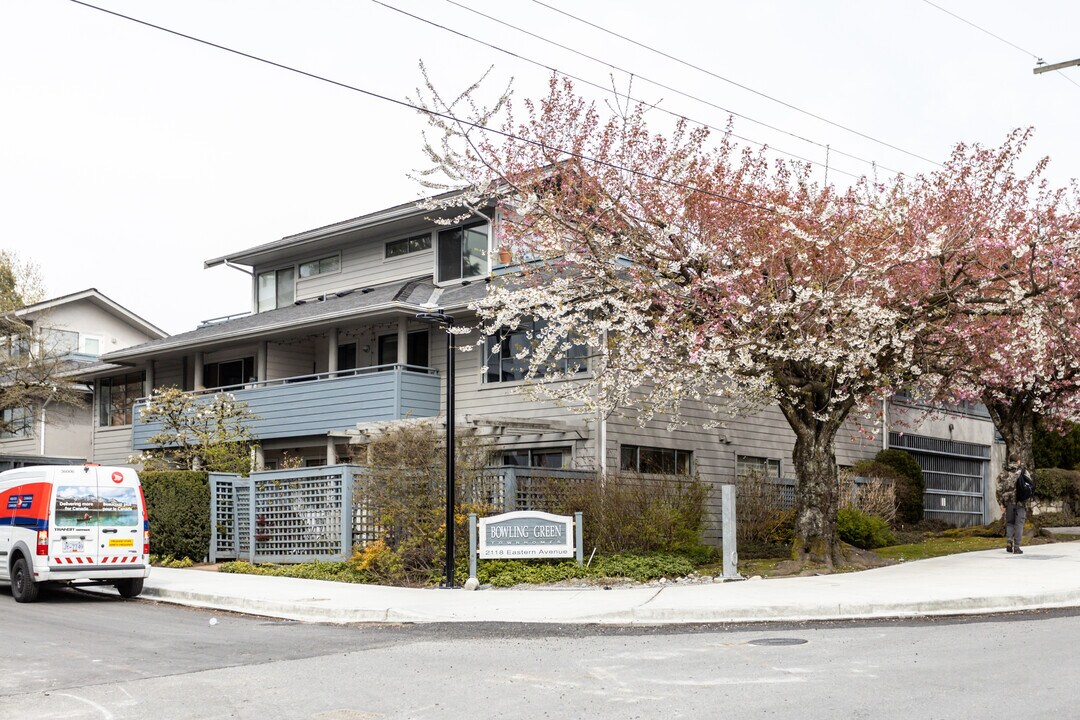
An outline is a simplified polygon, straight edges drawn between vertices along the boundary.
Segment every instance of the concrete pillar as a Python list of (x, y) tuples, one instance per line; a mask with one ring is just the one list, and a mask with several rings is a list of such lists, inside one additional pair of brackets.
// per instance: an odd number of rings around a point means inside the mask
[(254, 464), (256, 469), (263, 469), (265, 465), (265, 455), (261, 445), (256, 445), (253, 447), (254, 451)]
[(194, 355), (193, 382), (193, 388), (196, 390), (200, 390), (205, 389), (203, 373), (204, 359), (204, 354), (200, 351), (196, 351)]
[(335, 441), (334, 437), (331, 436), (327, 438), (326, 455), (326, 465), (334, 465), (338, 464)]

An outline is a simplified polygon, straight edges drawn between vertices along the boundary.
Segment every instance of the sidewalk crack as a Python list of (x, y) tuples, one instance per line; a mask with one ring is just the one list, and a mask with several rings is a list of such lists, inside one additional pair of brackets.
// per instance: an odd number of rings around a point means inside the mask
[(643, 607), (647, 605), (657, 598), (661, 594), (665, 588), (660, 586), (654, 594), (645, 601), (640, 604), (639, 607)]

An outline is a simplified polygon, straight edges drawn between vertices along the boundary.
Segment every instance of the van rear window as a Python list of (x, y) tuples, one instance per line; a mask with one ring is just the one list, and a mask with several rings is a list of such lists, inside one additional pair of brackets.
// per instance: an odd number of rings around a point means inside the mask
[(131, 526), (139, 524), (139, 518), (136, 489), (132, 487), (58, 486), (57, 491), (55, 516), (57, 525), (64, 526)]

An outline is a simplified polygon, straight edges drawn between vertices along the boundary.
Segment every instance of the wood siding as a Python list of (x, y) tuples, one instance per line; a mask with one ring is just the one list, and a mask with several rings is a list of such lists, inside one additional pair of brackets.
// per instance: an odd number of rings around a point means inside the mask
[(118, 426), (120, 427), (99, 428), (95, 430), (93, 456), (92, 461), (104, 465), (128, 465), (130, 457), (133, 453), (131, 441), (132, 437), (132, 426)]
[[(351, 376), (239, 390), (232, 393), (236, 400), (248, 403), (249, 408), (258, 418), (249, 424), (255, 438), (264, 439), (325, 435), (332, 430), (347, 430), (362, 422), (433, 416), (439, 411), (439, 401), (436, 391), (440, 381), (433, 375), (396, 370)], [(132, 435), (132, 447), (138, 450), (150, 448), (149, 438), (159, 429), (157, 424), (143, 423), (136, 419)]]

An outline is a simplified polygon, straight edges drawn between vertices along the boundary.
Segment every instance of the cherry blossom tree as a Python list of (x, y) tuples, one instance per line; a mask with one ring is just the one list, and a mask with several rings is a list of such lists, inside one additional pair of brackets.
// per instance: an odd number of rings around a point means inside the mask
[[(793, 430), (796, 479), (795, 558), (833, 565), (845, 560), (836, 534), (837, 472), (833, 447), (837, 431), (854, 410), (867, 414), (891, 388), (933, 386), (936, 378), (920, 354), (943, 351), (942, 334), (961, 310), (972, 315), (997, 314), (1018, 296), (1013, 284), (1028, 251), (1021, 233), (992, 234), (998, 215), (981, 205), (954, 208), (940, 193), (964, 196), (977, 187), (989, 202), (1017, 194), (1002, 169), (1019, 151), (1023, 138), (1014, 136), (999, 152), (960, 148), (943, 170), (929, 177), (880, 183), (864, 179), (845, 189), (813, 183), (808, 167), (769, 161), (764, 154), (737, 149), (726, 135), (710, 148), (708, 131), (679, 121), (667, 134), (650, 131), (644, 106), (613, 107), (606, 113), (576, 94), (570, 82), (553, 79), (547, 98), (525, 104), (521, 122), (506, 94), (490, 109), (476, 102), (476, 87), (449, 103), (429, 84), (421, 95), (438, 138), (424, 146), (441, 176), (426, 174), (429, 187), (464, 189), (428, 203), (433, 210), (473, 213), (494, 202), (502, 208), (499, 238), (523, 262), (520, 273), (493, 287), (475, 306), (484, 334), (534, 319), (531, 345), (517, 349), (545, 393), (584, 409), (608, 412), (632, 406), (643, 420), (665, 416), (676, 424), (686, 403), (705, 403), (721, 417), (777, 404)], [(560, 382), (576, 378), (574, 363), (551, 363), (583, 343), (593, 350), (587, 381)], [(503, 122), (497, 133), (483, 130), (499, 117)], [(467, 110), (467, 123), (451, 117)]]
[[(1016, 131), (999, 151), (959, 146), (936, 182), (924, 184), (919, 202), (927, 222), (962, 240), (973, 234), (987, 238), (977, 245), (981, 256), (967, 260), (969, 268), (981, 262), (982, 291), (957, 306), (949, 319), (927, 334), (928, 351), (920, 356), (937, 383), (930, 394), (938, 400), (975, 400), (983, 402), (1007, 444), (1006, 462), (997, 483), (997, 498), (1002, 504), (1010, 498), (1016, 471), (1021, 467), (1034, 468), (1033, 437), (1036, 422), (1075, 421), (1080, 415), (1080, 192), (1074, 183), (1071, 188), (1052, 188), (1042, 177), (1048, 161), (1044, 159), (1025, 175), (1018, 172), (1015, 164), (1031, 132)], [(942, 264), (953, 273), (951, 258)]]

